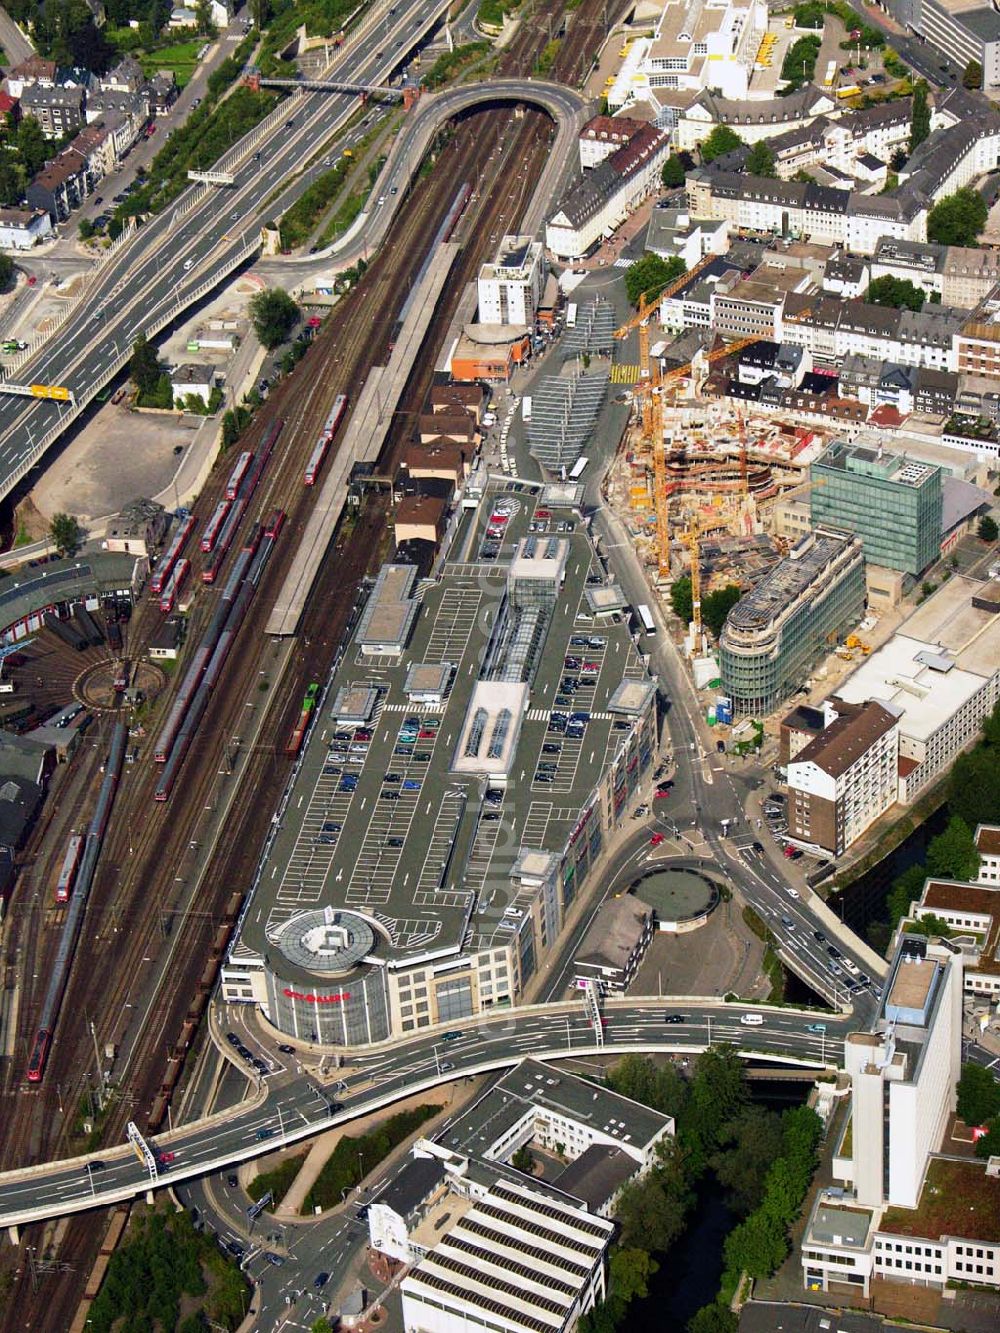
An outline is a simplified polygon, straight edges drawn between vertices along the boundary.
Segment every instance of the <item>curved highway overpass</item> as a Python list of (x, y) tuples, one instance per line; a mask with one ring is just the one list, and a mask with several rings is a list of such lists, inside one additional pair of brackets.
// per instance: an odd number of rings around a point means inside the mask
[(403, 204), (405, 188), (412, 182), (434, 138), (448, 121), (466, 111), (507, 104), (528, 105), (544, 111), (556, 122), (557, 134), (544, 171), (522, 224), (524, 231), (534, 234), (540, 227), (550, 203), (561, 191), (568, 176), (576, 170), (576, 141), (581, 127), (592, 111), (592, 104), (572, 89), (556, 83), (529, 79), (499, 79), (422, 95), (404, 121), (366, 205), (348, 234), (316, 254), (274, 261), (260, 267), (273, 271), (295, 265), (309, 265), (319, 273), (341, 272), (378, 247)]
[[(132, 1147), (113, 1148), (90, 1156), (47, 1163), (0, 1175), (0, 1225), (12, 1227), (135, 1198), (153, 1188), (208, 1174), (256, 1157), (445, 1082), (501, 1070), (527, 1057), (548, 1060), (612, 1053), (699, 1052), (712, 1043), (733, 1042), (744, 1056), (817, 1070), (840, 1065), (845, 1035), (856, 1025), (848, 1018), (818, 1012), (691, 998), (650, 998), (609, 1001), (602, 1043), (598, 1043), (580, 1005), (572, 1002), (526, 1007), (475, 1019), (459, 1038), (443, 1042), (443, 1030), (368, 1055), (360, 1072), (345, 1074), (332, 1104), (330, 1093), (302, 1075), (283, 1072), (266, 1081), (258, 1096), (237, 1109), (189, 1124), (157, 1139), (158, 1147), (176, 1154), (168, 1169), (154, 1176)], [(751, 1012), (763, 1016), (761, 1026), (742, 1025), (741, 1017)], [(664, 1023), (666, 1014), (683, 1014), (682, 1022)]]

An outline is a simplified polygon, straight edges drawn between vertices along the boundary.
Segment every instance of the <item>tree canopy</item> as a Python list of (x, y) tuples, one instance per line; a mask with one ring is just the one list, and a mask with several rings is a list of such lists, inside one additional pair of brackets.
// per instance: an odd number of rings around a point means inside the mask
[(927, 222), (928, 239), (940, 244), (962, 246), (975, 246), (986, 222), (988, 215), (987, 205), (978, 192), (967, 186), (938, 202), (929, 212)]
[(56, 512), (50, 521), (49, 530), (50, 539), (61, 556), (68, 557), (76, 553), (84, 538), (83, 530), (75, 517), (63, 512)]
[(968, 1063), (963, 1065), (957, 1088), (957, 1113), (966, 1124), (972, 1126), (982, 1125), (1000, 1114), (1000, 1087), (989, 1070), (978, 1064)]
[(745, 169), (748, 174), (760, 177), (775, 178), (777, 174), (775, 166), (774, 153), (766, 141), (762, 140), (752, 146), (746, 160)]
[(280, 288), (262, 290), (253, 296), (250, 303), (250, 313), (256, 335), (265, 349), (272, 350), (286, 340), (299, 318), (299, 309), (293, 298)]
[(930, 134), (931, 118), (928, 102), (928, 86), (924, 80), (920, 80), (914, 85), (913, 92), (912, 113), (909, 140), (909, 149), (911, 153), (918, 145), (926, 140)]
[(663, 167), (661, 177), (663, 186), (668, 189), (677, 188), (684, 185), (686, 177), (684, 165), (679, 155), (675, 152), (670, 155)]
[(975, 847), (972, 830), (960, 815), (952, 815), (944, 831), (931, 841), (927, 849), (926, 869), (929, 876), (934, 877), (970, 881), (977, 876), (979, 865), (979, 855)]
[(715, 638), (719, 638), (728, 613), (742, 597), (742, 590), (739, 585), (731, 584), (707, 594), (702, 598), (701, 615), (703, 623), (711, 632)]
[(703, 163), (709, 163), (721, 156), (741, 146), (744, 142), (738, 133), (726, 125), (720, 124), (715, 127), (700, 146), (700, 154)]
[(907, 279), (899, 279), (890, 275), (886, 275), (871, 282), (865, 294), (865, 301), (879, 305), (919, 311), (922, 307), (926, 298), (925, 290)]
[(981, 518), (977, 528), (977, 535), (983, 541), (989, 543), (995, 543), (1000, 533), (997, 523), (992, 517), (986, 515)]
[(147, 339), (145, 333), (140, 332), (134, 342), (132, 354), (129, 365), (129, 375), (140, 394), (148, 394), (155, 391), (160, 377), (160, 369), (156, 349)]
[(652, 300), (668, 285), (686, 272), (686, 266), (680, 257), (673, 256), (666, 260), (655, 254), (647, 253), (627, 269), (625, 276), (626, 293), (630, 302), (634, 305), (639, 306), (640, 297), (644, 294), (648, 300)]
[(692, 581), (689, 575), (683, 575), (674, 581), (670, 589), (670, 599), (671, 607), (675, 615), (686, 625), (690, 623), (693, 613)]
[(963, 71), (962, 80), (963, 87), (970, 90), (981, 89), (983, 80), (983, 69), (981, 63), (971, 58)]

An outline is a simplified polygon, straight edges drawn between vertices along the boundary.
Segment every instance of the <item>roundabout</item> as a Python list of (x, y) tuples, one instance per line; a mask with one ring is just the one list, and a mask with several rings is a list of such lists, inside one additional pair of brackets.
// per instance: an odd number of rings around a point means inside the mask
[(694, 930), (705, 924), (722, 897), (722, 886), (701, 869), (683, 865), (665, 864), (645, 871), (630, 883), (628, 890), (654, 910), (658, 929), (665, 932), (682, 933)]

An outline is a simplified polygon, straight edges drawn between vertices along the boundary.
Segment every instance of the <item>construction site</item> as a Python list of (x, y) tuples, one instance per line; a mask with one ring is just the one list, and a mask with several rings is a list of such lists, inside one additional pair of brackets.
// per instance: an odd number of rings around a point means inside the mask
[[(638, 312), (614, 332), (619, 341), (638, 331), (639, 379), (630, 387), (635, 413), (604, 483), (608, 502), (626, 525), (650, 574), (650, 583), (662, 596), (679, 576), (691, 576), (693, 615), (686, 646), (693, 660), (707, 649), (700, 618), (701, 598), (718, 587), (737, 584), (746, 592), (761, 581), (797, 539), (797, 528), (808, 515), (809, 467), (834, 438), (835, 431), (782, 420), (725, 397), (702, 396), (707, 382), (724, 360), (734, 358), (757, 337), (701, 348), (683, 365), (667, 368), (657, 346), (650, 350), (650, 320), (657, 303), (640, 300)], [(785, 503), (799, 500), (800, 519), (786, 514)]]

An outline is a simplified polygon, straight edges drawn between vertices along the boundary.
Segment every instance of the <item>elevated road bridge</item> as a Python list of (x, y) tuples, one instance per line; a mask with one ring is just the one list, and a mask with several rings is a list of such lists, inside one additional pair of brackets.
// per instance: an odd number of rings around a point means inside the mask
[[(179, 1128), (155, 1141), (158, 1149), (175, 1154), (168, 1166), (152, 1171), (129, 1144), (85, 1157), (46, 1163), (0, 1175), (0, 1223), (15, 1235), (19, 1226), (140, 1197), (163, 1185), (172, 1185), (248, 1161), (447, 1082), (500, 1071), (526, 1057), (555, 1062), (567, 1058), (665, 1052), (695, 1054), (714, 1043), (732, 1042), (746, 1059), (819, 1072), (841, 1065), (844, 1039), (857, 1022), (841, 1015), (686, 997), (665, 999), (636, 997), (606, 1002), (602, 1044), (577, 1002), (563, 1002), (525, 1007), (471, 1019), (459, 1038), (443, 1043), (444, 1028), (365, 1054), (362, 1068), (338, 1072), (328, 1086), (286, 1071), (264, 1080), (250, 1102)], [(760, 1026), (743, 1025), (744, 1014), (761, 1014)], [(683, 1022), (664, 1023), (667, 1012), (683, 1012)]]

